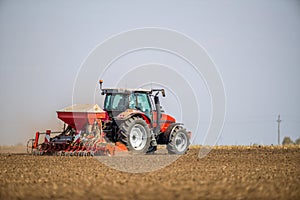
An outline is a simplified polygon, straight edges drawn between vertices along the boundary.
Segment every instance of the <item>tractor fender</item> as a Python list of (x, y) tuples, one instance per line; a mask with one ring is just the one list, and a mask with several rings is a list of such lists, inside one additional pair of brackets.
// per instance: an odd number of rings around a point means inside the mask
[(142, 112), (138, 110), (131, 109), (127, 109), (127, 110), (119, 114), (116, 118), (116, 120), (126, 120), (130, 118), (135, 116), (140, 117), (145, 120), (148, 125), (152, 124), (151, 123), (151, 121), (149, 117)]

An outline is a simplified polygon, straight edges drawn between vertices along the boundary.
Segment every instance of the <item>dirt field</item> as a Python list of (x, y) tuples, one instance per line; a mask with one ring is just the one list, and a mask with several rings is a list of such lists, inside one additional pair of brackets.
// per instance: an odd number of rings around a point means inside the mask
[[(300, 199), (300, 147), (288, 148), (254, 147), (250, 148), (236, 147), (231, 149), (218, 148), (213, 150), (206, 157), (201, 159), (197, 157), (199, 149), (191, 149), (186, 155), (182, 156), (167, 167), (148, 173), (131, 173), (121, 172), (110, 168), (91, 157), (72, 157), (38, 156), (15, 154), (0, 154), (0, 199), (127, 199)], [(152, 161), (162, 162), (171, 157), (167, 155), (149, 155), (138, 158), (142, 165), (150, 165)], [(111, 158), (121, 162), (128, 160), (124, 157)]]

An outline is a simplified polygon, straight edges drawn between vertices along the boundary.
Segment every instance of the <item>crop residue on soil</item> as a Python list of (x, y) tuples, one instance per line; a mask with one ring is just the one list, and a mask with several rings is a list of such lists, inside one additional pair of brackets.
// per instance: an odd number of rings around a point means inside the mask
[[(198, 159), (198, 149), (192, 149), (186, 154), (177, 159), (168, 166), (149, 173), (129, 173), (118, 171), (108, 167), (92, 157), (70, 157), (48, 156), (38, 156), (14, 154), (0, 154), (0, 199), (108, 199), (207, 199), (300, 199), (300, 148), (290, 148), (253, 147), (249, 148), (213, 149), (205, 158)], [(154, 164), (149, 162), (149, 158), (141, 156), (139, 160), (140, 164), (145, 166)], [(164, 155), (148, 155), (153, 156), (152, 160), (162, 160)], [(109, 161), (109, 156), (103, 160)]]

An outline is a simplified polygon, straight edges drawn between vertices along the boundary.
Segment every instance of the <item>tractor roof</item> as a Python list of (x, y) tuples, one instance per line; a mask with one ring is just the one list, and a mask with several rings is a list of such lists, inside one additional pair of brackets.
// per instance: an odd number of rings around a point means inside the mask
[(139, 88), (140, 89), (131, 89), (125, 88), (127, 89), (121, 88), (107, 88), (102, 90), (104, 91), (102, 92), (107, 93), (119, 93), (130, 94), (134, 92), (150, 93), (152, 92), (152, 90)]

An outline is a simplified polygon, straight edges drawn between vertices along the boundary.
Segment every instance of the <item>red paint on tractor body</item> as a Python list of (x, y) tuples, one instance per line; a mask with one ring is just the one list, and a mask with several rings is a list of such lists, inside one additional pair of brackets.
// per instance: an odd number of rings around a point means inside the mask
[[(162, 113), (161, 115), (160, 126), (160, 130), (161, 132), (165, 132), (169, 126), (171, 124), (176, 122), (175, 118), (167, 114)], [(155, 111), (153, 111), (153, 118), (152, 123), (153, 121), (153, 127), (157, 127), (156, 118), (157, 120), (157, 112)]]

